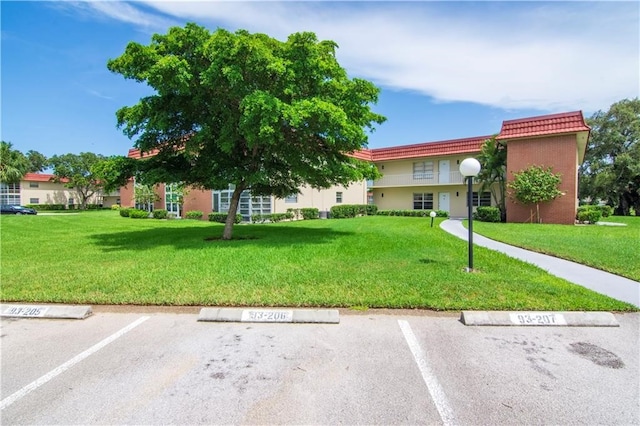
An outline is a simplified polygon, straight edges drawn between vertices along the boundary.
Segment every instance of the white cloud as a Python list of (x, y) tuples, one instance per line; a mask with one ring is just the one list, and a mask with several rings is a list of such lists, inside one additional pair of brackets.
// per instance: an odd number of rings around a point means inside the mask
[[(194, 21), (213, 29), (219, 26), (231, 29), (243, 28), (253, 32), (263, 32), (280, 39), (295, 31), (313, 31), (322, 39), (332, 39), (339, 44), (338, 58), (351, 74), (362, 76), (388, 88), (416, 91), (442, 101), (463, 101), (510, 109), (526, 108), (547, 111), (578, 109), (589, 111), (604, 109), (621, 98), (639, 96), (639, 4), (635, 3), (570, 2), (566, 3), (472, 2), (447, 3), (435, 2), (233, 2), (192, 1), (187, 2), (146, 1), (135, 3), (113, 2), (90, 3), (94, 9), (115, 19), (145, 26), (159, 25), (163, 15), (183, 21)], [(153, 16), (152, 10), (162, 14)]]

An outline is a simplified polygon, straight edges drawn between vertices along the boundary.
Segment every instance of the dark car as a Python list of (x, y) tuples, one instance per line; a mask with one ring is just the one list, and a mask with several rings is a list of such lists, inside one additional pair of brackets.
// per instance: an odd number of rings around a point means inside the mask
[(22, 206), (12, 205), (2, 205), (0, 209), (1, 209), (0, 214), (28, 215), (35, 215), (38, 213), (35, 209)]

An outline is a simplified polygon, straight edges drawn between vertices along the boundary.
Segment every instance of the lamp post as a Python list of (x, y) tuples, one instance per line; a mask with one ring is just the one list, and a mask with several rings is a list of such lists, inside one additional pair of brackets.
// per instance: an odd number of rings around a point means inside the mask
[(431, 211), (429, 215), (430, 215), (431, 219), (431, 227), (433, 227), (434, 218), (436, 217), (436, 213), (435, 211)]
[(468, 265), (467, 272), (471, 272), (473, 269), (473, 231), (472, 206), (473, 178), (479, 174), (481, 167), (479, 161), (474, 158), (467, 158), (461, 162), (459, 168), (460, 173), (467, 179), (468, 183), (467, 197), (468, 213)]

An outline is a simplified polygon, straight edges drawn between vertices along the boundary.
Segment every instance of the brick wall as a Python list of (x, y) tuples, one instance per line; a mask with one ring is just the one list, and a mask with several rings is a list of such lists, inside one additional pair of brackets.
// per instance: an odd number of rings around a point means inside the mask
[[(540, 204), (540, 215), (543, 223), (574, 224), (577, 205), (577, 169), (578, 159), (576, 134), (524, 139), (507, 141), (507, 181), (512, 182), (514, 172), (518, 172), (533, 165), (547, 167), (552, 167), (552, 172), (561, 174), (561, 182), (558, 188), (566, 194), (550, 202)], [(507, 221), (519, 223), (530, 221), (532, 210), (535, 214), (535, 205), (526, 205), (516, 204), (511, 198), (507, 196)]]

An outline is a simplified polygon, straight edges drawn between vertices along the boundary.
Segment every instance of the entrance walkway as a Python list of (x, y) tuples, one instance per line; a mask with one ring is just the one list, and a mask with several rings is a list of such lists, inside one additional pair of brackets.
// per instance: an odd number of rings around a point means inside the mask
[[(474, 244), (504, 253), (509, 256), (537, 266), (551, 274), (610, 297), (640, 307), (640, 283), (635, 281), (577, 263), (538, 253), (501, 243), (474, 233), (473, 238)], [(464, 240), (468, 241), (468, 229), (464, 227), (461, 220), (451, 219), (442, 222), (440, 226), (443, 230)]]

